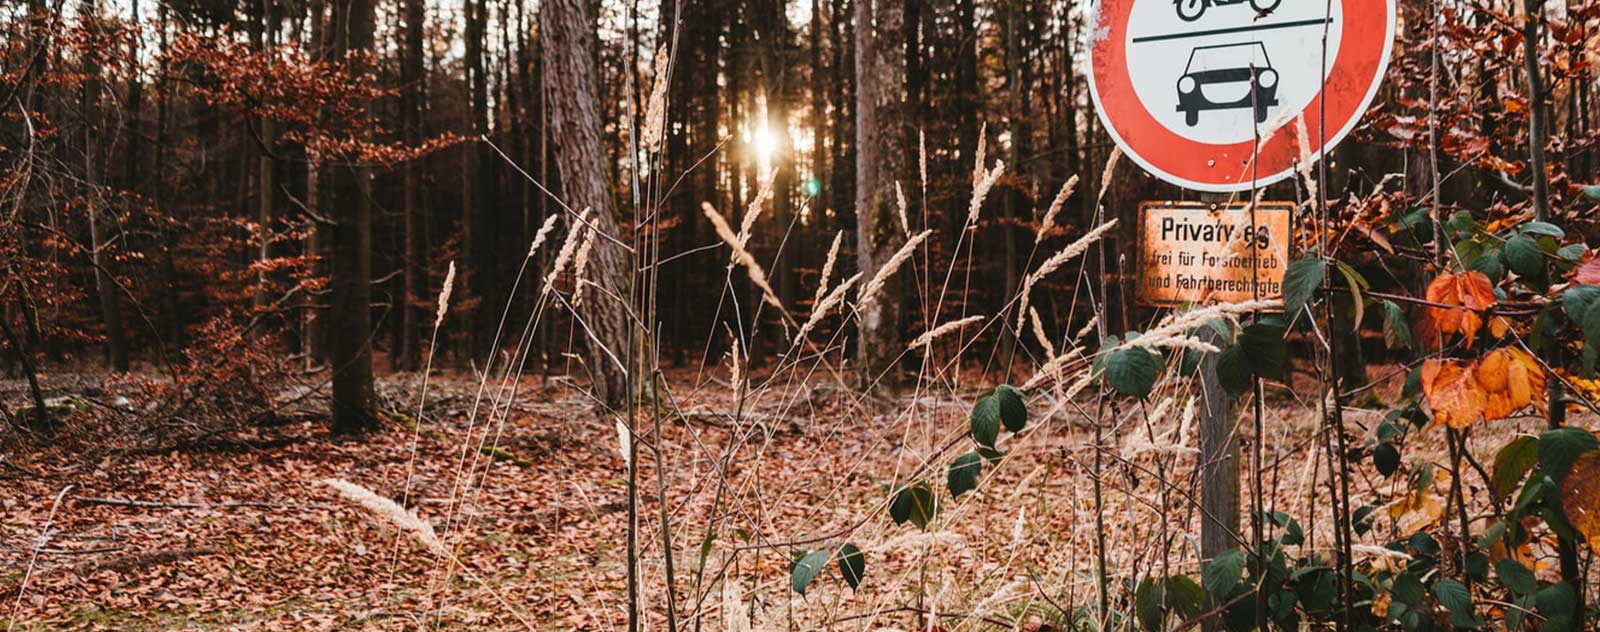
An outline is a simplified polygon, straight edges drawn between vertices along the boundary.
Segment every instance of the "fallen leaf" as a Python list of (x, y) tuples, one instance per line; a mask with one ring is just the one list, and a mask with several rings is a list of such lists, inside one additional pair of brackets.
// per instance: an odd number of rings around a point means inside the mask
[(1574, 275), (1574, 281), (1580, 284), (1595, 285), (1600, 285), (1600, 258), (1594, 258), (1583, 264), (1577, 269)]

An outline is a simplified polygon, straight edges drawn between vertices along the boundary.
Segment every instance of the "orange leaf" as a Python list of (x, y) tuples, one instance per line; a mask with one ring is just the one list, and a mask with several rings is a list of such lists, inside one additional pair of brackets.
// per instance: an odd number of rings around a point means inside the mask
[(1422, 386), (1436, 421), (1459, 430), (1479, 420), (1497, 420), (1509, 417), (1518, 410), (1528, 406), (1541, 407), (1546, 378), (1541, 367), (1529, 354), (1519, 348), (1507, 347), (1490, 352), (1476, 361), (1444, 360), (1426, 360), (1421, 370)]
[(1480, 360), (1475, 371), (1479, 384), (1486, 394), (1485, 420), (1496, 420), (1510, 417), (1515, 411), (1530, 405), (1538, 407), (1545, 388), (1545, 379), (1542, 369), (1534, 359), (1519, 348), (1507, 347), (1489, 353)]
[(1477, 332), (1483, 326), (1484, 318), (1479, 312), (1493, 306), (1496, 301), (1492, 285), (1482, 272), (1471, 271), (1459, 274), (1442, 274), (1429, 284), (1425, 294), (1428, 301), (1444, 305), (1457, 306), (1461, 308), (1429, 307), (1426, 312), (1433, 329), (1440, 334), (1463, 334), (1466, 338), (1466, 347), (1471, 348)]
[(1421, 380), (1424, 393), (1432, 409), (1435, 421), (1456, 429), (1466, 428), (1482, 417), (1488, 399), (1477, 381), (1470, 365), (1465, 365), (1458, 361), (1444, 361), (1431, 359), (1424, 362), (1421, 372)]
[(1584, 536), (1591, 549), (1600, 554), (1600, 450), (1591, 450), (1579, 456), (1563, 480), (1561, 486), (1561, 501), (1566, 517), (1576, 530)]

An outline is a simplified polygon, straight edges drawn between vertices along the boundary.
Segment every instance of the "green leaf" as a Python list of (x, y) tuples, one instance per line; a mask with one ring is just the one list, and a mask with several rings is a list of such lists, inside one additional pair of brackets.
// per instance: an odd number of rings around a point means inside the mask
[(1420, 580), (1415, 574), (1405, 573), (1396, 578), (1391, 588), (1391, 594), (1393, 602), (1403, 603), (1412, 608), (1420, 604), (1424, 593), (1424, 588)]
[(1192, 619), (1201, 615), (1205, 604), (1205, 592), (1193, 579), (1185, 575), (1175, 575), (1167, 578), (1166, 587), (1167, 603), (1186, 619)]
[(1565, 427), (1547, 431), (1540, 435), (1538, 442), (1538, 460), (1543, 473), (1557, 483), (1562, 481), (1571, 465), (1581, 454), (1589, 450), (1600, 448), (1600, 439), (1590, 432), (1582, 428), (1572, 427)]
[[(1559, 582), (1539, 590), (1535, 595), (1535, 609), (1548, 620), (1542, 630), (1566, 632), (1572, 628), (1573, 616), (1577, 600), (1577, 594), (1572, 585), (1564, 582)], [(1550, 624), (1558, 624), (1553, 629)]]
[(1404, 434), (1405, 430), (1399, 425), (1392, 422), (1401, 419), (1403, 410), (1396, 409), (1391, 411), (1385, 421), (1380, 423), (1376, 432), (1377, 440), (1382, 443), (1389, 443)]
[(810, 583), (828, 562), (831, 556), (830, 551), (822, 548), (805, 555), (795, 562), (791, 570), (791, 587), (796, 593), (804, 595)]
[(1506, 525), (1503, 521), (1497, 521), (1484, 531), (1484, 535), (1478, 539), (1478, 547), (1482, 549), (1489, 549), (1499, 542), (1505, 535), (1507, 530)]
[(1444, 228), (1460, 237), (1465, 233), (1473, 233), (1481, 230), (1481, 225), (1472, 217), (1471, 213), (1465, 210), (1459, 210), (1444, 222)]
[(1414, 398), (1422, 394), (1421, 383), (1421, 369), (1422, 363), (1418, 363), (1408, 374), (1406, 379), (1402, 387), (1402, 397), (1409, 398)]
[(953, 497), (958, 497), (962, 494), (975, 488), (982, 470), (984, 461), (983, 457), (975, 452), (969, 452), (960, 456), (951, 463), (948, 469), (947, 480), (949, 489)]
[(1354, 511), (1352, 520), (1355, 532), (1359, 535), (1363, 535), (1371, 528), (1372, 524), (1371, 517), (1373, 516), (1374, 508), (1368, 505), (1362, 505)]
[(1532, 571), (1514, 559), (1509, 557), (1500, 561), (1497, 565), (1496, 570), (1500, 583), (1519, 595), (1532, 594), (1537, 588), (1537, 581)]
[(1530, 221), (1521, 225), (1519, 229), (1521, 233), (1531, 235), (1539, 235), (1552, 237), (1558, 240), (1563, 239), (1565, 235), (1564, 231), (1559, 227), (1548, 222), (1538, 221)]
[(1584, 314), (1578, 321), (1578, 327), (1584, 334), (1584, 351), (1591, 347), (1600, 347), (1600, 309), (1592, 309), (1595, 304), (1590, 304), (1590, 309), (1584, 310)]
[(1202, 584), (1207, 594), (1211, 596), (1213, 602), (1219, 604), (1225, 602), (1239, 582), (1245, 563), (1244, 553), (1237, 549), (1230, 549), (1219, 554), (1205, 566), (1202, 575)]
[(1563, 292), (1562, 297), (1563, 308), (1569, 319), (1574, 322), (1580, 322), (1588, 307), (1593, 304), (1595, 299), (1600, 296), (1600, 286), (1582, 285), (1575, 285)]
[(1312, 256), (1295, 261), (1288, 266), (1283, 281), (1283, 297), (1285, 312), (1292, 319), (1304, 308), (1324, 279), (1326, 264), (1319, 256)]
[(971, 436), (978, 445), (991, 448), (995, 446), (1000, 427), (1000, 401), (991, 393), (983, 396), (974, 404), (970, 416)]
[(1504, 498), (1510, 495), (1525, 475), (1538, 461), (1538, 439), (1531, 436), (1520, 436), (1504, 446), (1495, 454), (1491, 479), (1491, 483), (1498, 497)]
[(1279, 326), (1258, 322), (1245, 326), (1240, 333), (1239, 342), (1244, 358), (1253, 373), (1259, 377), (1282, 381), (1287, 357), (1287, 346), (1284, 340), (1284, 329)]
[(1420, 531), (1413, 534), (1407, 541), (1407, 547), (1413, 552), (1418, 555), (1431, 556), (1436, 555), (1441, 552), (1442, 548), (1437, 540), (1425, 532)]
[(1413, 336), (1403, 309), (1392, 301), (1383, 299), (1384, 317), (1383, 331), (1386, 347), (1390, 349), (1403, 348), (1409, 348), (1413, 346)]
[(1544, 255), (1535, 239), (1525, 234), (1519, 234), (1512, 237), (1505, 242), (1502, 252), (1502, 256), (1508, 266), (1520, 276), (1528, 278), (1541, 278), (1545, 269)]
[(909, 521), (916, 526), (925, 530), (939, 510), (937, 496), (923, 483), (902, 489), (891, 502), (890, 511), (891, 517), (897, 525)]
[(1426, 208), (1414, 208), (1401, 217), (1398, 222), (1399, 226), (1412, 232), (1418, 243), (1424, 243), (1431, 240), (1433, 224)]
[(996, 388), (992, 396), (998, 401), (1000, 417), (1006, 429), (1012, 432), (1020, 432), (1026, 426), (1028, 419), (1028, 413), (1023, 393), (1016, 387), (1009, 385), (1002, 385)]
[(1284, 526), (1284, 531), (1280, 541), (1285, 545), (1300, 545), (1304, 543), (1304, 531), (1296, 519), (1289, 518)]
[(1366, 301), (1362, 296), (1362, 291), (1371, 288), (1365, 278), (1350, 266), (1342, 261), (1336, 261), (1337, 268), (1343, 276), (1350, 291), (1353, 305), (1353, 321), (1357, 330), (1364, 319), (1365, 305)]
[(1576, 243), (1563, 246), (1557, 250), (1557, 256), (1565, 261), (1573, 263), (1578, 262), (1587, 251), (1587, 247), (1581, 243)]
[(1162, 367), (1162, 361), (1160, 356), (1143, 347), (1131, 346), (1120, 349), (1111, 355), (1106, 364), (1106, 377), (1108, 382), (1119, 394), (1144, 398), (1148, 396)]
[(1581, 318), (1577, 321), (1584, 336), (1585, 343), (1586, 347), (1600, 346), (1600, 309), (1585, 309)]
[(1465, 269), (1481, 272), (1493, 283), (1498, 283), (1504, 276), (1505, 268), (1502, 264), (1502, 248), (1486, 247), (1481, 255), (1467, 265)]
[(1135, 592), (1135, 613), (1141, 627), (1146, 631), (1155, 632), (1161, 630), (1163, 621), (1163, 586), (1150, 577), (1145, 577), (1139, 583)]
[(1464, 585), (1452, 579), (1442, 579), (1435, 584), (1432, 592), (1438, 602), (1452, 613), (1452, 621), (1459, 625), (1464, 621), (1469, 621), (1473, 619), (1473, 601), (1469, 591)]
[(865, 558), (863, 553), (855, 544), (847, 543), (840, 548), (837, 564), (841, 574), (846, 583), (854, 590), (858, 589), (860, 584), (864, 578), (865, 566)]
[(1515, 630), (1519, 631), (1525, 629), (1523, 622), (1525, 617), (1525, 611), (1533, 611), (1535, 607), (1535, 600), (1533, 595), (1514, 598), (1511, 602), (1517, 607), (1511, 608), (1506, 608), (1504, 621), (1506, 630)]
[(1375, 467), (1382, 476), (1388, 477), (1398, 470), (1401, 460), (1400, 452), (1391, 444), (1386, 443), (1375, 446), (1373, 453), (1373, 461)]
[(1592, 201), (1600, 201), (1600, 184), (1592, 184), (1590, 185), (1584, 185), (1582, 188), (1583, 194)]
[(1250, 372), (1239, 345), (1235, 344), (1223, 349), (1219, 355), (1217, 362), (1217, 369), (1219, 381), (1224, 390), (1233, 395), (1238, 395), (1244, 392), (1250, 386)]
[(1329, 610), (1334, 606), (1339, 592), (1336, 587), (1337, 577), (1332, 571), (1325, 568), (1319, 568), (1301, 575), (1295, 586), (1299, 601), (1307, 612), (1317, 612)]

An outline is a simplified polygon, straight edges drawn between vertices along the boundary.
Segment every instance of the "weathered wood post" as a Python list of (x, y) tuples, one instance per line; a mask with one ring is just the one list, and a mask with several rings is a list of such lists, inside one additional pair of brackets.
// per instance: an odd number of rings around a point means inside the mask
[[(1199, 364), (1199, 373), (1202, 403), (1198, 427), (1199, 467), (1201, 471), (1201, 556), (1208, 561), (1220, 553), (1234, 547), (1239, 533), (1240, 459), (1236, 428), (1235, 398), (1222, 387), (1218, 373), (1219, 353), (1205, 353)], [(1221, 334), (1210, 327), (1203, 327), (1202, 340), (1221, 348), (1228, 343)]]
[[(1200, 410), (1198, 446), (1201, 475), (1201, 557), (1206, 561), (1235, 546), (1239, 534), (1240, 488), (1240, 453), (1236, 428), (1235, 398), (1222, 387), (1218, 372), (1219, 353), (1207, 353), (1202, 357), (1199, 367), (1202, 405)], [(1202, 327), (1203, 339), (1219, 348), (1225, 348), (1229, 341), (1210, 327)], [(1202, 201), (1212, 205), (1226, 202), (1228, 194), (1206, 193), (1201, 196)]]

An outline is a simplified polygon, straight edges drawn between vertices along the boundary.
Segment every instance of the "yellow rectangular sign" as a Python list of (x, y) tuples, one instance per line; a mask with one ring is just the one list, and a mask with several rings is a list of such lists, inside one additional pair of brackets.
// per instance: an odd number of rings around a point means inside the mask
[(1153, 306), (1235, 302), (1281, 297), (1283, 280), (1289, 259), (1290, 228), (1294, 205), (1287, 202), (1261, 202), (1252, 210), (1247, 203), (1212, 204), (1188, 202), (1145, 202), (1140, 205), (1140, 262), (1136, 296), (1139, 304)]

